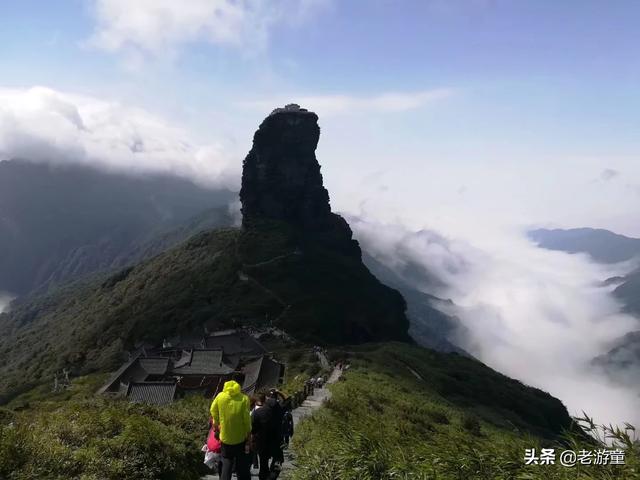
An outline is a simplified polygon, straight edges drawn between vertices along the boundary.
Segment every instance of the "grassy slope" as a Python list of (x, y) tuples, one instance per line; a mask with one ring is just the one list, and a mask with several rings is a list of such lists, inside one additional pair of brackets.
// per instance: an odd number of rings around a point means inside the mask
[[(75, 478), (90, 480), (106, 479), (113, 480), (196, 480), (208, 471), (203, 465), (200, 449), (207, 435), (208, 401), (200, 396), (190, 396), (166, 407), (132, 404), (124, 401), (95, 396), (95, 392), (105, 379), (104, 373), (74, 379), (71, 389), (54, 394), (45, 386), (38, 387), (17, 397), (4, 408), (0, 407), (0, 479), (25, 480), (44, 478), (53, 480)], [(308, 346), (300, 345), (285, 345), (277, 341), (266, 343), (279, 360), (287, 363), (284, 392), (290, 395), (300, 388), (305, 378), (320, 373), (320, 365)]]
[(332, 343), (407, 338), (408, 321), (404, 315), (404, 302), (398, 293), (379, 283), (357, 259), (336, 253), (321, 245), (303, 242), (283, 225), (262, 225), (260, 232), (225, 229), (199, 234), (180, 245), (152, 259), (105, 279), (67, 288), (15, 307), (13, 313), (0, 315), (0, 403), (42, 382), (50, 383), (56, 370), (71, 366), (74, 375), (114, 369), (121, 360), (122, 351), (141, 339), (157, 342), (177, 332), (202, 331), (205, 324), (211, 329), (226, 328), (238, 321), (245, 324), (273, 321), (300, 339)]
[[(638, 479), (639, 453), (627, 452), (627, 467), (586, 466), (574, 469), (555, 466), (523, 466), (524, 448), (559, 447), (559, 433), (570, 421), (558, 399), (509, 379), (472, 360), (398, 343), (366, 345), (349, 349), (349, 353), (333, 351), (334, 358), (349, 357), (352, 367), (332, 389), (334, 396), (327, 405), (299, 427), (293, 439), (298, 455), (296, 480), (330, 480), (411, 478), (436, 479)], [(45, 478), (195, 480), (204, 472), (199, 449), (206, 437), (208, 402), (199, 396), (189, 397), (167, 407), (139, 405), (92, 396), (103, 376), (91, 376), (75, 380), (72, 391), (51, 395), (41, 389), (27, 393), (12, 403), (16, 410), (0, 409), (0, 477), (15, 480)], [(320, 370), (308, 347), (272, 345), (280, 359), (288, 363), (285, 391), (292, 394), (300, 380)], [(569, 449), (596, 448), (580, 437)], [(418, 379), (410, 368), (423, 378)]]
[[(0, 408), (0, 478), (15, 480), (47, 479), (56, 480), (78, 479), (89, 480), (155, 480), (160, 479), (187, 480), (199, 478), (204, 471), (200, 449), (207, 434), (207, 401), (201, 397), (188, 397), (170, 406), (162, 407), (129, 403), (125, 401), (96, 397), (95, 390), (105, 377), (99, 375), (75, 379), (72, 389), (46, 398), (42, 389), (24, 394), (16, 404), (22, 404), (19, 411)], [(25, 401), (30, 403), (26, 409)]]
[[(398, 344), (357, 348), (351, 355), (352, 367), (332, 389), (333, 397), (325, 408), (299, 428), (294, 438), (299, 467), (294, 476), (296, 480), (375, 479), (407, 478), (418, 479), (624, 479), (640, 478), (640, 458), (637, 450), (627, 453), (627, 466), (586, 466), (567, 468), (559, 466), (523, 466), (525, 448), (594, 449), (580, 434), (573, 434), (566, 447), (559, 444), (559, 433), (567, 424), (568, 417), (559, 401), (538, 390), (526, 387), (469, 359)], [(412, 368), (423, 380), (418, 379), (407, 367)]]

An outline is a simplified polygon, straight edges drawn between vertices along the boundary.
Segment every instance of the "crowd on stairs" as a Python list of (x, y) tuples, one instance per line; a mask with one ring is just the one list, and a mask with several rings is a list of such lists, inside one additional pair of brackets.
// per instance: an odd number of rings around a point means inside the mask
[[(206, 445), (202, 447), (205, 454), (205, 464), (218, 474), (218, 478), (210, 474), (202, 479), (213, 480), (217, 478), (221, 480), (249, 480), (255, 475), (261, 480), (275, 480), (293, 468), (294, 454), (287, 449), (298, 422), (319, 408), (331, 395), (326, 386), (337, 381), (345, 368), (341, 363), (336, 365), (328, 379), (320, 377), (307, 380), (302, 391), (286, 396), (277, 389), (249, 397), (242, 392), (237, 381), (233, 380), (226, 382), (223, 390), (214, 399), (210, 408), (210, 429)], [(314, 352), (325, 360), (327, 366), (331, 367), (326, 356), (322, 350), (314, 348)]]

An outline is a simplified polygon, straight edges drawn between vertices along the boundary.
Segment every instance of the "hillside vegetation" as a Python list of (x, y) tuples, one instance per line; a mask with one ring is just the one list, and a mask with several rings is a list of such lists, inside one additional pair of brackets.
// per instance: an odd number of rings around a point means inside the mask
[(408, 325), (404, 312), (404, 301), (397, 292), (381, 284), (356, 258), (336, 252), (308, 238), (299, 236), (285, 224), (269, 222), (251, 230), (225, 229), (199, 234), (180, 245), (150, 260), (107, 277), (101, 277), (82, 285), (70, 285), (56, 292), (15, 305), (12, 312), (0, 316), (0, 402), (43, 382), (50, 382), (55, 371), (65, 367), (72, 368), (74, 376), (113, 369), (120, 361), (123, 350), (132, 349), (136, 341), (158, 342), (176, 333), (202, 332), (205, 326), (211, 330), (225, 328), (237, 323), (252, 324), (274, 323), (301, 340), (333, 343), (393, 339), (406, 341)]
[[(348, 359), (352, 366), (332, 388), (334, 398), (297, 429), (293, 446), (297, 454), (295, 480), (377, 480), (411, 478), (448, 480), (575, 479), (637, 479), (640, 462), (637, 447), (627, 448), (626, 466), (524, 466), (525, 448), (594, 449), (598, 444), (578, 432), (561, 403), (550, 395), (499, 374), (476, 361), (454, 354), (443, 354), (399, 343), (352, 346), (330, 352), (333, 358)], [(11, 403), (12, 410), (0, 408), (0, 479), (25, 480), (33, 478), (107, 480), (197, 480), (204, 471), (200, 450), (207, 432), (208, 401), (198, 396), (188, 397), (164, 408), (93, 397), (93, 393), (105, 376), (91, 376), (75, 380), (72, 390), (53, 395), (40, 388)], [(308, 346), (301, 345), (276, 349), (276, 356), (288, 364), (284, 392), (293, 393), (301, 378), (319, 371)]]
[(560, 401), (543, 392), (501, 375), (473, 360), (454, 354), (445, 354), (401, 344), (387, 344), (352, 348), (348, 353), (336, 352), (337, 357), (349, 356), (352, 366), (332, 389), (333, 397), (323, 409), (302, 424), (294, 438), (298, 467), (293, 476), (293, 480), (375, 480), (398, 479), (460, 480), (635, 479), (640, 478), (640, 445), (626, 442), (623, 431), (619, 441), (626, 450), (626, 465), (578, 465), (569, 468), (559, 465), (524, 465), (525, 449), (555, 448), (557, 454), (566, 449), (577, 451), (603, 448), (603, 444), (585, 435), (570, 419)]

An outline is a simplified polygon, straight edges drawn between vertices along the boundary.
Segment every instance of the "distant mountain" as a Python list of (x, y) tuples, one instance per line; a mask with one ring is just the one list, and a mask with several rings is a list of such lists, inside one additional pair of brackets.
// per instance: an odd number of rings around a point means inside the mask
[(558, 229), (539, 229), (528, 232), (528, 236), (540, 246), (545, 249), (563, 251), (569, 253), (586, 253), (596, 261), (602, 263), (615, 263), (625, 261), (640, 256), (640, 239), (623, 236), (604, 229), (583, 228), (567, 229), (568, 230)]
[[(587, 253), (596, 261), (603, 263), (615, 263), (632, 259), (640, 256), (640, 239), (631, 238), (605, 230), (585, 228), (566, 230), (550, 230), (540, 229), (529, 232), (529, 236), (543, 248), (564, 251), (570, 253)], [(625, 311), (640, 316), (640, 268), (626, 275), (605, 279), (604, 284), (617, 286), (612, 293), (625, 304)]]
[[(199, 230), (198, 223), (204, 228), (231, 223), (226, 206), (233, 197), (231, 192), (203, 188), (180, 178), (165, 176), (134, 177), (100, 171), (84, 166), (53, 166), (13, 160), (0, 162), (0, 289), (19, 295), (69, 281), (94, 272), (125, 266), (158, 251), (163, 241), (167, 247), (182, 228)], [(206, 218), (196, 218), (207, 208), (211, 214)]]
[[(638, 330), (627, 334), (618, 340), (607, 353), (595, 359), (596, 364), (602, 366), (614, 377), (624, 381), (633, 378), (636, 385), (640, 385), (640, 320)], [(614, 289), (613, 294), (624, 303), (626, 312), (640, 318), (640, 268), (621, 278), (622, 282)]]
[(617, 287), (613, 291), (614, 295), (620, 299), (625, 305), (625, 310), (630, 313), (640, 316), (640, 269), (636, 269), (627, 275), (623, 276)]
[(447, 314), (442, 311), (451, 302), (420, 291), (413, 287), (392, 270), (365, 252), (363, 256), (363, 260), (367, 267), (382, 283), (398, 290), (402, 295), (407, 303), (407, 315), (410, 321), (409, 334), (421, 346), (444, 352), (455, 352), (465, 355), (470, 355), (455, 344), (451, 339), (464, 328), (460, 321), (455, 317)]
[[(529, 232), (529, 236), (543, 248), (564, 251), (570, 253), (587, 253), (596, 261), (602, 263), (615, 263), (633, 259), (640, 256), (640, 239), (631, 238), (602, 229), (580, 228), (568, 230), (548, 230), (542, 229)], [(593, 360), (594, 365), (603, 368), (611, 377), (626, 383), (631, 379), (637, 384), (640, 380), (640, 330), (627, 334), (616, 341), (610, 350), (597, 357)], [(612, 293), (624, 304), (624, 311), (640, 317), (640, 268), (624, 276), (606, 279), (604, 284), (617, 285)]]
[(640, 330), (626, 334), (616, 341), (614, 347), (604, 354), (597, 357), (593, 360), (594, 365), (601, 367), (612, 377), (625, 384), (630, 384), (636, 386), (640, 385)]

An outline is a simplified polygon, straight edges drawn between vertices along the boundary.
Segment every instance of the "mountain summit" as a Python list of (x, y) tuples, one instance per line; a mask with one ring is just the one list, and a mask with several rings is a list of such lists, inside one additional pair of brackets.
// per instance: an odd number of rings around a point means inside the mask
[(328, 191), (324, 188), (320, 167), (315, 155), (320, 133), (317, 114), (292, 104), (280, 109), (274, 110), (262, 123), (254, 136), (252, 148), (244, 161), (240, 198), (242, 203), (243, 225), (247, 226), (256, 218), (268, 218), (282, 220), (302, 228), (313, 229), (325, 222), (331, 214)]
[(252, 228), (256, 221), (267, 219), (285, 222), (295, 228), (299, 234), (304, 236), (313, 235), (318, 240), (330, 243), (333, 248), (360, 258), (361, 252), (357, 242), (352, 239), (352, 232), (347, 222), (340, 216), (331, 212), (328, 192), (324, 186), (320, 166), (315, 154), (320, 135), (317, 114), (290, 103), (283, 108), (277, 108), (262, 122), (253, 139), (253, 147), (244, 161), (240, 197), (242, 204), (243, 224), (244, 228)]

